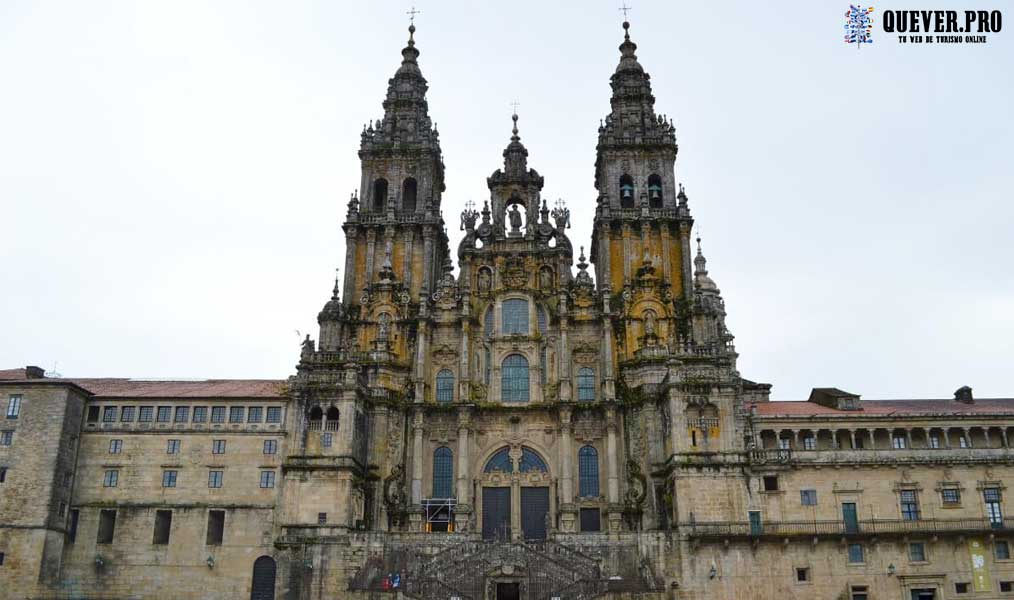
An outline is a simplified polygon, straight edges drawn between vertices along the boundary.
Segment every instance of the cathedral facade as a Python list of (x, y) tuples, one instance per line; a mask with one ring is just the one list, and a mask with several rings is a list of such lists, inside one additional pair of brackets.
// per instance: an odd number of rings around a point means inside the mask
[(0, 598), (249, 598), (253, 600), (393, 597), (462, 599), (705, 598), (999, 598), (1014, 594), (1014, 521), (1005, 517), (1005, 482), (1013, 476), (1014, 400), (973, 398), (969, 387), (944, 400), (869, 401), (835, 388), (816, 388), (806, 402), (770, 402), (770, 386), (741, 377), (722, 297), (696, 241), (687, 193), (674, 175), (678, 149), (674, 125), (656, 113), (651, 86), (625, 22), (618, 65), (611, 77), (611, 109), (598, 128), (593, 236), (584, 246), (569, 239), (571, 212), (542, 198), (543, 176), (529, 166), (516, 115), (501, 167), (488, 176), (489, 199), (460, 214), (461, 240), (453, 256), (441, 208), (445, 174), (438, 131), (430, 120), (413, 28), (383, 103), (384, 117), (363, 127), (360, 145), (362, 179), (345, 217), (346, 263), (318, 317), (319, 336), (304, 341), (295, 374), (287, 380), (159, 381), (49, 378), (35, 367), (0, 372), (7, 417), (0, 426)]

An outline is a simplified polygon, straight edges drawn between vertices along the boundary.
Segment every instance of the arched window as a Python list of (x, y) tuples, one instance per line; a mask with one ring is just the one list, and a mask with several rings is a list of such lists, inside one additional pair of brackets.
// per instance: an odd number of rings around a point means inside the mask
[(483, 327), (483, 333), (486, 338), (491, 338), (494, 334), (494, 310), (492, 305), (487, 310), (484, 316)]
[(388, 190), (388, 183), (386, 179), (380, 178), (375, 181), (373, 187), (373, 207), (375, 211), (383, 211), (385, 207)]
[(309, 413), (309, 430), (318, 430), (322, 429), (323, 410), (318, 406), (314, 406)]
[(484, 468), (484, 472), (488, 473), (495, 472), (504, 472), (509, 473), (513, 471), (513, 468), (509, 454), (509, 449), (506, 446), (495, 453), (487, 462)]
[(595, 387), (596, 389), (595, 372), (593, 369), (586, 367), (578, 369), (577, 381), (578, 401), (595, 401)]
[(453, 490), (453, 452), (446, 446), (435, 449), (433, 457), (433, 480), (432, 497), (443, 499), (454, 497)]
[(404, 180), (402, 194), (402, 210), (410, 212), (414, 212), (416, 210), (417, 198), (417, 181), (411, 177)]
[(333, 406), (327, 410), (326, 417), (325, 429), (329, 431), (337, 431), (339, 428), (339, 419), (340, 415), (339, 410)]
[(502, 304), (502, 331), (503, 335), (518, 334), (528, 335), (529, 331), (529, 325), (528, 302), (523, 299), (515, 299), (504, 300)]
[(548, 468), (545, 462), (537, 453), (526, 447), (522, 447), (522, 455), (520, 463), (520, 470), (522, 473), (534, 471), (547, 472)]
[(523, 355), (513, 354), (505, 358), (502, 364), (501, 398), (503, 402), (529, 402), (529, 365), (527, 360)]
[(448, 369), (443, 369), (436, 375), (436, 400), (440, 403), (449, 403), (454, 401), (454, 375), (452, 371)]
[(592, 446), (586, 445), (579, 450), (579, 497), (595, 497), (600, 496), (598, 456), (596, 449)]
[(662, 208), (663, 204), (662, 193), (662, 179), (656, 174), (652, 174), (648, 179), (648, 192), (649, 206), (652, 208)]
[(633, 180), (629, 174), (621, 175), (619, 187), (621, 208), (634, 208), (634, 191)]

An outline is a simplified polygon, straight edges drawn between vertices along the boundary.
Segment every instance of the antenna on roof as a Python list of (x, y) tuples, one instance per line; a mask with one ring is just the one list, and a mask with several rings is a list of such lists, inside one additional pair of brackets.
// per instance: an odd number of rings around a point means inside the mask
[(62, 378), (62, 375), (56, 370), (57, 368), (58, 361), (54, 361), (52, 369), (44, 374), (44, 377), (53, 378)]

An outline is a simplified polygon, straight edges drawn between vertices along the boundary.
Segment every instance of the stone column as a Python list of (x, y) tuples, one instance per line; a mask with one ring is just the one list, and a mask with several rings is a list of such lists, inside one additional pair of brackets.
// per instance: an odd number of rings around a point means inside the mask
[(347, 306), (353, 301), (354, 297), (358, 295), (356, 290), (354, 290), (356, 272), (355, 263), (357, 247), (358, 232), (355, 228), (351, 228), (346, 235), (346, 250), (343, 289), (343, 302)]
[(369, 285), (373, 280), (376, 240), (376, 231), (371, 229), (366, 232), (367, 244), (365, 274), (364, 286)]
[(599, 234), (599, 242), (597, 250), (597, 285), (600, 290), (607, 290), (611, 288), (611, 248), (609, 227), (608, 223), (603, 225)]
[(471, 512), (471, 499), (469, 495), (470, 480), (469, 471), (470, 458), (469, 443), (469, 436), (470, 414), (467, 409), (459, 409), (458, 418), (457, 478), (456, 485), (457, 506), (455, 513), (455, 525), (456, 531), (468, 531), (469, 523)]
[(560, 382), (559, 391), (559, 400), (564, 402), (572, 400), (571, 369), (571, 363), (572, 363), (568, 340), (569, 323), (569, 319), (566, 293), (561, 291), (559, 295), (560, 340), (557, 359), (559, 367), (558, 369)]
[(423, 275), (422, 290), (428, 295), (432, 290), (432, 279), (434, 271), (442, 267), (442, 265), (434, 265), (433, 244), (434, 232), (432, 227), (427, 226), (423, 232), (424, 247), (423, 250)]
[(793, 438), (792, 444), (793, 449), (800, 450), (799, 431), (797, 428), (792, 430)]
[(404, 282), (406, 289), (411, 290), (412, 288), (413, 273), (414, 237), (414, 230), (410, 227), (404, 231), (404, 249), (403, 272), (402, 278)]
[(856, 450), (856, 445), (855, 430), (849, 430), (850, 442), (850, 449)]
[(608, 408), (606, 414), (607, 444), (607, 500), (609, 504), (609, 532), (619, 532), (622, 516), (621, 511), (622, 507), (619, 503), (619, 480), (617, 446), (617, 416), (614, 408)]
[(943, 429), (942, 427), (945, 448), (950, 450), (951, 444), (949, 434), (949, 428), (945, 427)]
[(625, 223), (622, 226), (622, 239), (624, 259), (623, 262), (623, 274), (624, 284), (628, 283), (631, 279), (631, 259), (632, 255), (631, 248), (631, 228), (629, 224)]
[(462, 299), (463, 306), (465, 307), (461, 321), (461, 341), (459, 351), (459, 369), (458, 402), (465, 403), (470, 401), (471, 360), (470, 359), (470, 317), (468, 313), (469, 300), (467, 292)]
[(1006, 428), (1002, 428), (1001, 430), (1002, 442), (1002, 447), (1005, 448), (1009, 448), (1008, 438)]
[(560, 430), (560, 457), (561, 473), (559, 494), (561, 505), (560, 529), (564, 532), (576, 532), (577, 509), (574, 503), (574, 495), (572, 465), (572, 427), (570, 409), (561, 409), (560, 414), (561, 425)]
[(423, 458), (423, 411), (417, 410), (413, 417), (413, 452), (412, 467), (411, 494), (413, 509), (409, 515), (412, 531), (422, 531), (422, 516), (420, 507), (422, 498)]
[[(603, 400), (609, 401), (615, 399), (615, 391), (612, 348), (613, 334), (611, 318), (611, 314), (610, 299), (608, 293), (602, 295), (603, 309), (603, 337), (601, 346), (603, 371), (602, 384)], [(629, 262), (625, 260), (625, 265)]]
[(691, 266), (691, 256), (690, 241), (691, 225), (686, 222), (680, 222), (679, 227), (682, 267), (682, 287), (685, 298), (689, 300), (692, 298), (693, 290)]
[(906, 448), (910, 448), (909, 449), (913, 448), (913, 445), (911, 433), (911, 429), (906, 428), (904, 431), (905, 431), (906, 443)]
[(662, 268), (664, 279), (667, 281), (672, 282), (671, 271), (671, 246), (672, 242), (670, 234), (669, 226), (664, 224), (660, 226), (662, 257)]
[(417, 335), (414, 379), (415, 403), (423, 403), (425, 399), (425, 363), (428, 352), (427, 335), (428, 324), (425, 319), (425, 300), (422, 300), (423, 304), (422, 312), (417, 329)]
[(972, 439), (970, 435), (970, 428), (966, 427), (962, 428), (964, 437), (966, 444), (967, 449), (973, 448)]

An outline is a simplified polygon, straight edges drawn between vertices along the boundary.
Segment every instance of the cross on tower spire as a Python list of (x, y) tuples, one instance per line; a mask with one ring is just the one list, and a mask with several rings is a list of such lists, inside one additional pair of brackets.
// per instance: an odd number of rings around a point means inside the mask
[(413, 4), (410, 11), (406, 11), (406, 14), (410, 15), (410, 25), (414, 25), (414, 18), (416, 14), (421, 14), (422, 11), (419, 11), (415, 9), (414, 5)]
[(513, 114), (517, 115), (517, 107), (521, 104), (517, 101), (515, 100), (510, 103), (510, 106), (511, 104), (513, 110)]
[(625, 1), (621, 4), (621, 8), (617, 9), (624, 13), (624, 19), (626, 22), (628, 15), (627, 13), (633, 8), (631, 6), (627, 6)]

